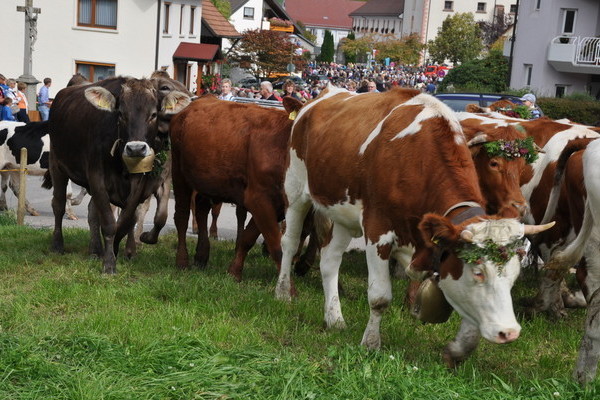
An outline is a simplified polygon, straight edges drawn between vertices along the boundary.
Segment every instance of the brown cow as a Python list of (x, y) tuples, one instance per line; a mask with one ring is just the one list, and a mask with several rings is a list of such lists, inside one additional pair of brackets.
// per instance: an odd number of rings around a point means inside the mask
[[(437, 252), (439, 263), (423, 263), (434, 275), (447, 300), (463, 319), (458, 336), (445, 350), (448, 365), (455, 365), (470, 354), (477, 345), (480, 335), (496, 343), (508, 343), (518, 338), (520, 330), (512, 308), (510, 289), (519, 273), (520, 263), (516, 251), (521, 236), (530, 230), (513, 219), (494, 219), (484, 213), (481, 206), (484, 202), (473, 161), (460, 124), (452, 110), (433, 97), (413, 90), (398, 89), (383, 93), (352, 94), (329, 86), (320, 96), (300, 109), (292, 130), (289, 166), (285, 178), (285, 191), (289, 206), (286, 212), (287, 229), (282, 239), (283, 256), (276, 292), (279, 299), (291, 299), (291, 262), (298, 245), (303, 220), (311, 205), (334, 221), (332, 240), (322, 249), (321, 268), (325, 293), (325, 319), (328, 326), (344, 326), (337, 289), (337, 279), (342, 255), (352, 237), (364, 235), (369, 276), (368, 295), (371, 315), (361, 343), (370, 348), (379, 348), (381, 341), (379, 329), (383, 313), (392, 300), (388, 261), (396, 246), (412, 244), (416, 247), (415, 260)], [(487, 249), (490, 242), (516, 249), (499, 264), (492, 263), (486, 250), (476, 250), (480, 245)], [(477, 263), (461, 252), (464, 245), (481, 255)], [(465, 242), (480, 244), (473, 247)]]
[(264, 236), (271, 257), (279, 264), (281, 256), (279, 223), (284, 217), (283, 174), (288, 154), (287, 150), (291, 124), (288, 113), (300, 108), (302, 103), (289, 99), (284, 102), (287, 111), (266, 108), (251, 104), (244, 104), (222, 101), (209, 96), (195, 101), (185, 110), (174, 118), (171, 124), (171, 133), (173, 164), (173, 186), (175, 198), (175, 223), (178, 234), (178, 245), (176, 263), (179, 268), (187, 268), (189, 263), (186, 245), (186, 232), (188, 223), (190, 203), (193, 191), (197, 191), (196, 202), (196, 215), (199, 227), (195, 261), (201, 268), (207, 264), (209, 256), (209, 246), (206, 217), (212, 204), (222, 202), (232, 203), (250, 212), (252, 217), (236, 243), (236, 254), (227, 271), (237, 280), (241, 280), (244, 259), (260, 233)]

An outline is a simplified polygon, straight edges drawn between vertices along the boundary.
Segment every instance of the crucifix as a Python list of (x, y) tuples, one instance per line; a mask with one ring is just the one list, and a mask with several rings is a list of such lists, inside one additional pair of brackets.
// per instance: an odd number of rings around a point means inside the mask
[(33, 45), (35, 44), (37, 37), (37, 20), (38, 16), (41, 12), (40, 8), (33, 7), (33, 0), (25, 0), (25, 6), (17, 6), (17, 12), (24, 12), (25, 18), (24, 53), (24, 73), (17, 79), (27, 84), (27, 88), (25, 93), (27, 98), (30, 110), (35, 110), (36, 98), (36, 86), (39, 82), (32, 74), (32, 61)]

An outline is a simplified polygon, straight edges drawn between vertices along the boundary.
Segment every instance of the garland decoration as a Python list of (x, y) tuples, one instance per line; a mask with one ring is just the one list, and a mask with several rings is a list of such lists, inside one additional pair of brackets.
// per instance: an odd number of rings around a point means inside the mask
[(510, 141), (504, 140), (500, 140), (484, 143), (483, 146), (490, 157), (502, 157), (510, 160), (521, 157), (525, 159), (526, 163), (530, 164), (534, 162), (538, 159), (538, 152), (535, 147), (533, 137), (528, 137), (524, 139), (517, 139)]
[(523, 119), (527, 119), (527, 120), (532, 118), (532, 114), (530, 108), (525, 105), (521, 104), (522, 105), (517, 105), (513, 107), (505, 107), (496, 109), (496, 111), (508, 116), (511, 117)]
[(463, 243), (457, 250), (458, 257), (466, 263), (471, 264), (483, 264), (487, 260), (493, 262), (498, 268), (498, 276), (502, 273), (504, 266), (513, 256), (518, 255), (521, 260), (526, 254), (523, 239), (516, 240), (506, 245), (500, 245), (489, 239), (488, 239), (481, 244), (471, 243)]

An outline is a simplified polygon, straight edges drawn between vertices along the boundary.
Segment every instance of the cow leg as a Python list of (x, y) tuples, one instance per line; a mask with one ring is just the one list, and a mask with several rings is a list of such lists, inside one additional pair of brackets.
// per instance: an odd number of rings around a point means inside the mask
[(88, 222), (90, 233), (89, 254), (101, 258), (103, 253), (103, 247), (101, 239), (100, 224), (99, 216), (93, 201), (90, 201), (88, 205)]
[[(278, 280), (276, 288), (276, 298), (280, 300), (290, 301), (293, 294), (293, 286), (291, 278), (291, 265), (299, 245), (301, 236), (303, 223), (307, 214), (311, 207), (311, 203), (309, 198), (305, 196), (299, 196), (295, 201), (290, 203), (286, 212), (285, 221), (286, 219), (286, 229), (284, 234), (281, 239), (282, 257)], [(288, 200), (292, 197), (288, 194)]]
[(220, 214), (222, 206), (223, 203), (216, 203), (218, 204), (214, 204), (211, 208), (211, 223), (209, 231), (209, 237), (214, 239), (218, 239), (218, 235), (217, 220)]
[(137, 246), (135, 234), (135, 225), (132, 225), (128, 234), (127, 233), (127, 238), (125, 248), (125, 257), (128, 259), (134, 258), (137, 253)]
[(252, 217), (243, 231), (237, 238), (236, 243), (235, 257), (228, 269), (228, 273), (232, 275), (236, 281), (240, 282), (242, 278), (242, 273), (245, 259), (248, 253), (255, 243), (261, 232), (256, 224), (256, 219)]
[(346, 326), (342, 313), (338, 289), (339, 279), (339, 271), (343, 255), (352, 238), (347, 229), (343, 228), (338, 224), (334, 224), (331, 241), (322, 249), (320, 264), (320, 268), (325, 299), (324, 311), (325, 315), (325, 321), (328, 328), (345, 328)]
[(481, 335), (478, 327), (463, 319), (458, 333), (453, 341), (448, 344), (444, 350), (443, 357), (446, 363), (449, 368), (455, 368), (471, 354), (475, 350), (479, 343)]
[(245, 223), (247, 216), (247, 211), (245, 207), (238, 205), (236, 205), (236, 210), (237, 230), (236, 237), (240, 236), (245, 227)]
[(207, 225), (208, 217), (211, 207), (211, 203), (209, 199), (198, 194), (196, 194), (195, 205), (195, 213), (198, 224), (196, 251), (194, 257), (194, 263), (201, 269), (205, 268), (208, 263), (210, 252), (210, 242), (209, 242)]
[(168, 205), (172, 180), (169, 174), (164, 180), (155, 193), (155, 197), (157, 201), (157, 207), (154, 219), (154, 224), (151, 231), (142, 233), (140, 237), (141, 241), (148, 244), (156, 244), (158, 241), (158, 237), (160, 232), (165, 225), (168, 217)]
[(366, 247), (366, 251), (368, 270), (368, 299), (370, 307), (370, 317), (362, 339), (361, 344), (365, 346), (369, 349), (376, 349), (380, 348), (381, 341), (380, 332), (380, 325), (383, 314), (391, 302), (392, 296), (391, 284), (389, 266), (389, 259), (380, 258), (378, 247), (376, 244), (368, 243)]
[[(20, 194), (20, 181), (18, 173), (11, 173), (9, 183), (11, 189), (17, 199)], [(25, 208), (28, 213), (32, 216), (40, 216), (39, 212), (32, 207), (27, 199), (25, 199)]]
[(72, 207), (73, 190), (72, 187), (71, 182), (69, 179), (67, 186), (67, 197), (66, 210), (67, 218), (70, 220), (76, 220), (78, 219)]
[(198, 225), (196, 219), (196, 211), (195, 213), (196, 207), (195, 203), (196, 199), (196, 193), (195, 191), (191, 194), (190, 207), (192, 215), (192, 233), (197, 234), (198, 232)]
[(62, 230), (62, 221), (65, 213), (66, 197), (66, 188), (68, 180), (68, 177), (57, 168), (51, 169), (51, 176), (53, 188), (53, 197), (51, 203), (53, 211), (55, 222), (53, 237), (52, 250), (59, 253), (64, 253), (64, 240)]
[(107, 193), (99, 191), (98, 193), (92, 192), (91, 194), (92, 198), (91, 201), (95, 203), (94, 206), (98, 216), (104, 241), (103, 264), (103, 272), (107, 274), (116, 274), (116, 266), (115, 237), (117, 229), (117, 224), (108, 197)]
[(76, 206), (80, 204), (87, 193), (86, 189), (83, 187), (81, 187), (79, 193), (75, 198), (71, 199), (71, 204), (72, 206)]
[(10, 173), (4, 172), (0, 172), (0, 211), (6, 211), (8, 208), (6, 197), (6, 192), (8, 188), (9, 174)]
[[(134, 232), (135, 241), (138, 243), (142, 242), (147, 243), (141, 239), (146, 234), (143, 232), (144, 228), (144, 221), (150, 207), (151, 197), (149, 197), (142, 203), (137, 207), (136, 214), (136, 224)], [(149, 244), (154, 244), (153, 242)]]
[(566, 271), (559, 269), (545, 270), (544, 276), (540, 280), (538, 292), (534, 301), (534, 311), (539, 312), (546, 312), (551, 316), (555, 318), (561, 318), (567, 316), (561, 294), (561, 285), (564, 280)]
[[(175, 201), (175, 205), (174, 220), (177, 232), (178, 241), (176, 255), (176, 266), (180, 269), (185, 269), (189, 268), (189, 259), (186, 242), (188, 222), (189, 221), (190, 209), (195, 201), (195, 194), (187, 184), (181, 173), (177, 168), (173, 168), (173, 189)], [(173, 158), (173, 166), (178, 165)], [(172, 155), (175, 159), (175, 154)]]

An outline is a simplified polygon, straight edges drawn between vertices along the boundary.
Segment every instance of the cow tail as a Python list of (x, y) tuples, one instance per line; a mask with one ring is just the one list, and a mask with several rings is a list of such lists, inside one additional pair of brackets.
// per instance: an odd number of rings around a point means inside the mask
[(586, 138), (581, 139), (576, 139), (569, 141), (561, 153), (557, 161), (556, 168), (554, 176), (553, 185), (549, 198), (545, 213), (541, 223), (548, 223), (554, 217), (560, 195), (567, 163), (571, 155), (576, 152), (585, 149), (590, 142), (596, 139)]
[(49, 189), (50, 189), (53, 187), (52, 180), (49, 170), (47, 170), (44, 175), (42, 184), (42, 188)]

